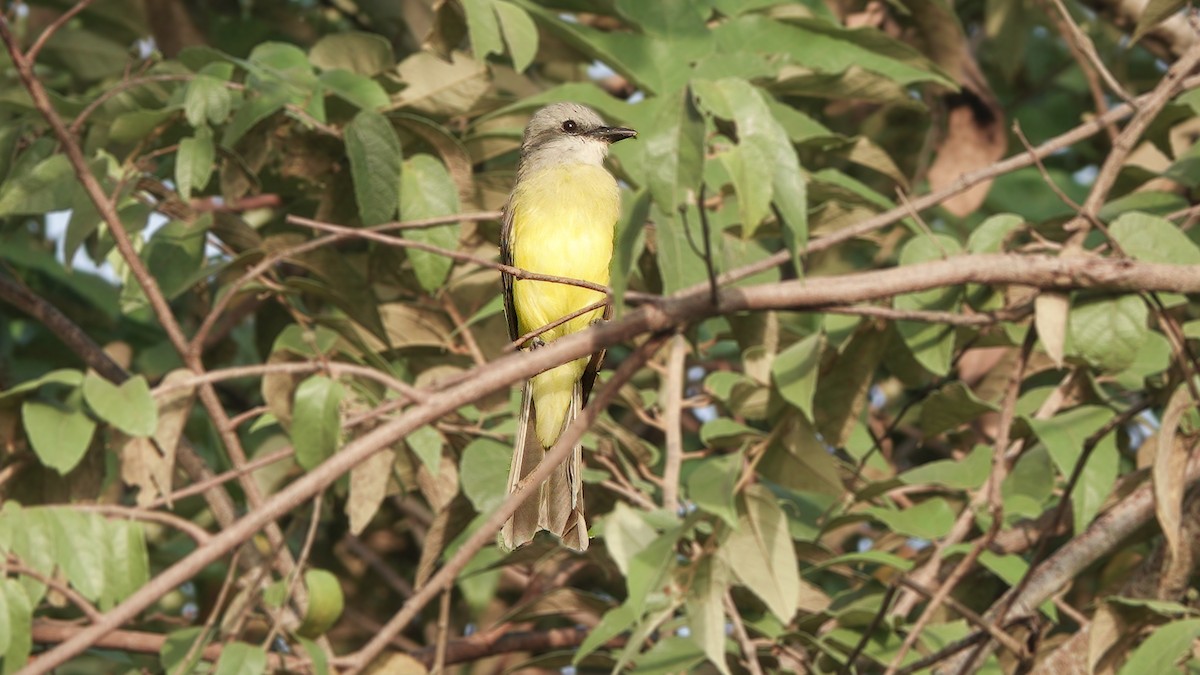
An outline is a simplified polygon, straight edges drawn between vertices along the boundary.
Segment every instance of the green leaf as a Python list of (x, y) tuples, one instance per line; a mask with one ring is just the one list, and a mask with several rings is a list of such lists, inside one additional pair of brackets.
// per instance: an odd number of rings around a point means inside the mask
[(920, 428), (927, 437), (938, 435), (972, 421), (985, 413), (997, 411), (997, 407), (978, 399), (973, 392), (960, 382), (950, 382), (930, 396), (921, 407), (920, 418)]
[(492, 54), (499, 54), (503, 52), (503, 47), (498, 20), (493, 6), (495, 0), (463, 0), (462, 5), (466, 15), (466, 20), (471, 43), (473, 56), (478, 60), (482, 61)]
[(306, 470), (312, 470), (336, 451), (340, 434), (339, 406), (343, 395), (342, 384), (321, 375), (315, 375), (302, 382), (296, 390), (293, 407), (293, 417), (291, 435), (297, 463)]
[(394, 129), (388, 119), (374, 111), (364, 110), (357, 114), (344, 130), (344, 137), (360, 218), (364, 225), (373, 226), (391, 221), (396, 213), (401, 176), (401, 145)]
[[(707, 556), (697, 562), (686, 602), (691, 638), (720, 672), (729, 675), (725, 657), (725, 622), (724, 599), (730, 581), (730, 572), (724, 559), (719, 556)], [(645, 666), (643, 662), (639, 661), (639, 666)]]
[(221, 653), (214, 670), (214, 675), (260, 675), (266, 672), (267, 660), (267, 655), (264, 649), (260, 646), (231, 641), (226, 643), (222, 646)]
[(506, 497), (508, 466), (511, 460), (512, 450), (510, 446), (488, 438), (481, 437), (472, 441), (462, 450), (459, 471), (462, 490), (478, 512), (482, 514), (489, 513), (497, 509)]
[[(188, 662), (184, 662), (185, 657), (192, 651), (192, 646), (198, 639), (207, 638), (208, 634), (205, 628), (200, 626), (171, 631), (167, 636), (159, 650), (159, 662), (164, 672), (173, 675), (183, 675), (192, 673), (194, 665), (198, 662), (201, 656), (201, 649), (197, 648)], [(209, 639), (203, 639), (206, 644)]]
[[(742, 161), (745, 180), (760, 171), (766, 173), (764, 183), (769, 191), (769, 198), (780, 217), (785, 242), (797, 269), (803, 269), (798, 260), (809, 238), (808, 203), (804, 176), (787, 130), (776, 121), (767, 103), (769, 95), (743, 79), (727, 78), (708, 82), (696, 82), (696, 92), (702, 107), (710, 102), (709, 112), (737, 123), (739, 149), (743, 151)], [(742, 222), (744, 237), (749, 238), (758, 226), (758, 219)], [(756, 199), (760, 198), (753, 186), (744, 185)], [(738, 186), (739, 204), (744, 198), (742, 186)], [(751, 167), (749, 162), (761, 162), (761, 166)]]
[[(431, 155), (419, 154), (404, 161), (400, 177), (399, 204), (400, 218), (404, 221), (456, 214), (460, 209), (456, 185), (443, 163)], [(425, 290), (432, 292), (442, 287), (454, 261), (442, 254), (409, 248), (406, 252), (418, 281)], [(445, 249), (454, 250), (458, 244), (458, 225), (452, 223), (434, 227), (413, 229), (406, 232), (408, 238)]]
[(966, 249), (973, 254), (1002, 252), (1004, 243), (1012, 233), (1024, 225), (1024, 220), (1021, 216), (1006, 213), (991, 216), (974, 228), (969, 236)]
[(797, 611), (800, 592), (800, 580), (796, 555), (787, 527), (787, 517), (771, 492), (761, 485), (752, 485), (744, 491), (741, 498), (744, 509), (737, 526), (721, 549), (737, 579), (760, 598), (782, 623), (788, 624)]
[[(955, 327), (932, 322), (908, 321), (898, 321), (896, 325), (909, 349), (920, 364), (932, 373), (941, 376), (948, 374), (952, 362), (955, 342)], [(957, 241), (946, 235), (923, 235), (910, 240), (901, 251), (900, 262), (902, 266), (943, 259), (961, 252), (961, 247)], [(893, 302), (897, 310), (957, 311), (961, 301), (961, 287), (950, 287), (897, 296)]]
[(418, 428), (405, 437), (405, 442), (412, 451), (433, 476), (437, 476), (440, 470), (442, 449), (444, 444), (444, 440), (441, 434), (434, 427), (426, 425)]
[(495, 0), (493, 4), (502, 34), (512, 60), (514, 69), (518, 72), (524, 72), (533, 61), (538, 51), (539, 37), (536, 25), (526, 11), (515, 5), (504, 0)]
[(392, 46), (386, 38), (375, 33), (356, 31), (345, 31), (326, 35), (316, 42), (309, 52), (308, 59), (311, 64), (320, 70), (329, 71), (341, 70), (369, 78), (390, 70), (396, 65)]
[(613, 291), (614, 316), (620, 318), (624, 308), (623, 297), (636, 263), (645, 245), (645, 226), (650, 212), (651, 198), (648, 190), (643, 189), (638, 191), (631, 200), (626, 195), (622, 197), (622, 213), (617, 223), (614, 241), (614, 250), (610, 268), (611, 287)]
[(76, 387), (82, 383), (84, 375), (83, 371), (71, 369), (57, 369), (37, 378), (20, 383), (11, 387), (0, 393), (0, 403), (19, 400), (23, 394), (35, 391), (46, 384), (61, 384), (70, 387)]
[[(870, 385), (876, 370), (882, 359), (888, 343), (888, 332), (872, 329), (857, 332), (841, 350), (841, 354), (820, 379), (814, 401), (815, 426), (827, 443), (835, 447), (844, 445), (862, 412)], [(825, 329), (833, 334), (828, 324)]]
[(591, 629), (572, 657), (572, 664), (578, 664), (590, 654), (613, 638), (627, 631), (639, 617), (640, 613), (628, 600), (627, 602), (606, 612), (597, 625)]
[(1085, 441), (1113, 418), (1114, 413), (1110, 409), (1099, 406), (1079, 406), (1046, 419), (1028, 418), (1027, 422), (1047, 449), (1062, 475), (1069, 476), (1082, 452)]
[(1044, 506), (1054, 489), (1055, 475), (1053, 463), (1044, 447), (1038, 446), (1022, 454), (1002, 485), (1002, 492), (1005, 519), (1009, 522), (1015, 522), (1022, 518), (1031, 518), (1041, 515)]
[(876, 30), (848, 29), (824, 19), (794, 18), (785, 23), (761, 14), (746, 14), (722, 24), (711, 32), (721, 51), (734, 52), (746, 50), (749, 45), (760, 52), (785, 54), (789, 61), (805, 69), (825, 73), (842, 73), (855, 68), (866, 69), (902, 86), (923, 82), (936, 82), (955, 90), (956, 85), (915, 49)]
[(663, 294), (670, 294), (697, 283), (706, 282), (708, 278), (707, 269), (703, 256), (703, 233), (697, 212), (693, 206), (688, 211), (686, 220), (678, 213), (666, 213), (656, 210), (659, 215), (655, 219), (660, 225), (654, 230), (657, 241), (657, 262), (663, 285)]
[(232, 101), (230, 93), (224, 82), (217, 78), (206, 74), (199, 74), (188, 83), (184, 101), (184, 111), (186, 119), (191, 126), (198, 128), (211, 124), (220, 125), (228, 118), (232, 107)]
[(327, 570), (311, 568), (305, 572), (304, 581), (308, 594), (308, 606), (303, 620), (297, 631), (300, 636), (314, 639), (326, 633), (336, 622), (341, 615), (344, 608), (344, 598), (338, 578)]
[(22, 422), (34, 451), (42, 463), (64, 475), (74, 469), (82, 459), (91, 441), (96, 425), (83, 410), (81, 396), (75, 393), (61, 403), (49, 403), (32, 399), (26, 400), (22, 407)]
[(1161, 673), (1178, 672), (1177, 664), (1191, 651), (1193, 643), (1200, 634), (1200, 619), (1188, 619), (1169, 623), (1159, 627), (1144, 641), (1137, 648), (1119, 671), (1120, 675), (1139, 675), (1149, 673)]
[(5, 596), (8, 612), (9, 637), (8, 646), (3, 655), (3, 671), (6, 675), (15, 671), (27, 663), (32, 647), (32, 633), (33, 605), (19, 582), (11, 578), (5, 578), (3, 592)]
[(157, 408), (145, 378), (139, 375), (131, 378), (118, 386), (95, 374), (90, 372), (85, 376), (81, 389), (87, 404), (98, 417), (130, 436), (145, 437), (153, 435), (157, 428), (158, 419)]
[(310, 661), (310, 665), (313, 675), (328, 675), (330, 671), (328, 666), (327, 657), (324, 650), (314, 642), (299, 636), (298, 641)]
[(1138, 352), (1146, 342), (1149, 330), (1147, 326), (1148, 310), (1143, 300), (1138, 295), (1125, 295), (1116, 298), (1091, 300), (1073, 303), (1068, 319), (1068, 336), (1066, 354), (1079, 356), (1091, 366), (1107, 372), (1119, 372), (1129, 367), (1136, 360)]
[(840, 495), (844, 492), (836, 461), (827, 445), (819, 438), (811, 423), (802, 414), (792, 413), (777, 423), (776, 431), (758, 467), (758, 474), (773, 482), (793, 490), (812, 492), (830, 495)]
[(692, 64), (712, 52), (713, 43), (694, 5), (677, 0), (650, 2), (625, 2), (618, 9), (626, 16), (637, 17), (632, 20), (645, 34), (628, 31), (599, 30), (579, 22), (561, 21), (558, 10), (544, 7), (529, 0), (516, 2), (540, 20), (540, 24), (559, 38), (591, 59), (598, 60), (608, 65), (638, 88), (651, 93), (660, 94), (674, 90), (684, 85), (690, 77)]
[(11, 178), (0, 185), (0, 217), (40, 214), (69, 208), (76, 183), (76, 179), (73, 168), (65, 154), (54, 154), (38, 163), (27, 171), (19, 171), (15, 169)]
[(883, 523), (892, 531), (896, 533), (928, 540), (934, 540), (947, 534), (954, 524), (955, 514), (944, 498), (930, 498), (901, 510), (882, 507), (871, 507), (866, 510), (873, 518)]
[(655, 99), (656, 111), (649, 126), (638, 136), (643, 145), (647, 184), (655, 200), (664, 212), (674, 212), (679, 205), (689, 201), (689, 195), (697, 192), (703, 175), (705, 140), (704, 122), (696, 108), (689, 88), (684, 87), (668, 95)]
[(783, 398), (803, 412), (810, 421), (814, 418), (813, 403), (821, 357), (825, 341), (824, 332), (816, 332), (794, 343), (778, 354), (771, 367), (772, 378), (779, 393)]
[(103, 537), (107, 547), (107, 553), (104, 557), (106, 583), (102, 606), (108, 608), (123, 600), (147, 583), (149, 576), (149, 559), (143, 530), (141, 524), (135, 521), (114, 519), (103, 522), (108, 535)]
[(673, 551), (678, 542), (680, 531), (680, 527), (672, 527), (659, 535), (639, 550), (630, 558), (626, 582), (628, 590), (628, 602), (644, 611), (652, 594), (661, 593), (662, 583), (676, 563)]
[(991, 446), (977, 445), (967, 456), (960, 460), (940, 460), (924, 464), (898, 475), (899, 480), (910, 485), (923, 485), (932, 484), (941, 485), (954, 489), (970, 490), (979, 488), (986, 481), (991, 469), (993, 453)]
[(744, 458), (740, 452), (705, 459), (687, 476), (687, 496), (700, 508), (719, 517), (733, 527), (737, 525), (738, 515), (735, 500), (735, 487), (741, 473)]
[(175, 174), (177, 186), (182, 199), (190, 201), (193, 190), (200, 191), (207, 186), (214, 168), (215, 150), (211, 132), (207, 127), (199, 127), (193, 136), (181, 140), (176, 158)]
[(48, 509), (48, 520), (53, 523), (57, 549), (60, 554), (59, 563), (71, 585), (83, 596), (94, 602), (99, 601), (107, 592), (105, 566), (107, 529), (103, 517), (95, 513), (84, 513), (65, 507)]
[(320, 82), (329, 92), (358, 107), (365, 110), (378, 110), (388, 105), (390, 100), (386, 92), (381, 85), (368, 77), (344, 70), (333, 70), (321, 74), (319, 78)]
[[(141, 253), (142, 258), (158, 283), (163, 294), (170, 300), (178, 297), (212, 273), (212, 268), (204, 267), (207, 238), (212, 222), (212, 214), (205, 213), (192, 221), (174, 220), (159, 228)], [(142, 293), (140, 287), (136, 291)]]
[(0, 654), (6, 654), (11, 643), (11, 637), (12, 619), (8, 605), (8, 594), (2, 589), (0, 589)]
[(1200, 248), (1177, 226), (1164, 218), (1139, 212), (1130, 212), (1122, 215), (1109, 226), (1109, 233), (1117, 242), (1126, 255), (1141, 261), (1182, 265), (1200, 265)]
[[(225, 128), (221, 141), (222, 147), (231, 148), (251, 129), (261, 122), (282, 109), (288, 102), (289, 95), (285, 87), (275, 84), (254, 90), (243, 105), (239, 106), (233, 118)], [(145, 134), (138, 134), (139, 138)]]
[(760, 439), (764, 436), (763, 432), (727, 417), (717, 417), (704, 423), (700, 430), (701, 441), (707, 446), (723, 448), (737, 448), (742, 446), (745, 442)]

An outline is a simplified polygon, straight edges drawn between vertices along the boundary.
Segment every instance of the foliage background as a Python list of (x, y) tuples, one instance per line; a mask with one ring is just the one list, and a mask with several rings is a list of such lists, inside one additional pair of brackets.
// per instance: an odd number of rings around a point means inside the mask
[[(1200, 625), (1190, 588), (1197, 557), (1197, 358), (1200, 249), (1197, 245), (1197, 28), (1180, 3), (902, 0), (898, 2), (436, 0), (229, 3), (168, 0), (7, 4), (0, 97), (0, 486), (0, 544), (7, 556), (0, 603), (2, 668), (46, 672), (206, 671), (421, 672), (468, 665), (472, 673), (512, 669), (909, 672), (1081, 667), (1101, 672), (1160, 672), (1191, 656)], [(553, 100), (580, 100), (641, 135), (614, 147), (612, 167), (625, 184), (613, 269), (614, 322), (533, 354), (509, 354), (495, 265), (499, 209), (511, 185), (521, 129), (532, 109)], [(579, 557), (543, 540), (506, 557), (491, 544), (502, 511), (517, 381), (605, 344), (610, 357), (584, 438), (593, 548)]]

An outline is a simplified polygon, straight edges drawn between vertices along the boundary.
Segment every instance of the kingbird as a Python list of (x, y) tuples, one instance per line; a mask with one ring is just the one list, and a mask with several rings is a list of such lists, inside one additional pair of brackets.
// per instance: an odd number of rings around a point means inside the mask
[[(607, 285), (619, 207), (618, 183), (603, 165), (611, 143), (636, 136), (633, 129), (607, 126), (596, 112), (576, 103), (557, 103), (538, 110), (525, 128), (516, 182), (505, 209), (501, 239), (501, 262), (527, 271)], [(586, 403), (602, 353), (541, 372), (524, 384), (508, 489), (510, 494), (524, 476), (534, 469)], [(537, 499), (528, 499), (504, 525), (499, 543), (509, 551), (531, 540), (538, 530), (548, 530), (573, 549), (584, 550), (589, 546), (582, 491), (582, 447), (577, 443), (570, 461), (566, 461), (539, 488)], [(606, 298), (597, 290), (557, 282), (523, 279), (501, 274), (510, 339), (515, 340)], [(601, 307), (549, 328), (530, 341), (531, 349), (584, 329), (605, 315)]]

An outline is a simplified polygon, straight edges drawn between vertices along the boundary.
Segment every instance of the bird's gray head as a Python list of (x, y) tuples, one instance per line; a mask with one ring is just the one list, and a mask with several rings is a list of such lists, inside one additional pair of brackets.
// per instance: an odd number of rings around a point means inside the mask
[(573, 103), (557, 103), (542, 108), (535, 113), (525, 129), (522, 145), (522, 170), (527, 171), (536, 167), (562, 163), (584, 163), (600, 165), (607, 155), (609, 145), (618, 141), (636, 136), (637, 132), (629, 128), (607, 126), (596, 112), (585, 106)]

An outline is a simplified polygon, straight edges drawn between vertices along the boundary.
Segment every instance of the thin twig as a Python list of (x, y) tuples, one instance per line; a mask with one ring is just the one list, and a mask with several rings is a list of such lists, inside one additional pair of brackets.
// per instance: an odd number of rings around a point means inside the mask
[(671, 340), (663, 389), (663, 419), (666, 435), (665, 453), (662, 484), (662, 507), (674, 512), (679, 508), (678, 493), (683, 450), (682, 409), (682, 400), (685, 383), (685, 363), (688, 343), (682, 333), (675, 335)]
[(749, 637), (730, 591), (726, 589), (724, 596), (725, 610), (731, 621), (734, 634), (742, 650), (745, 664), (752, 675), (764, 675), (758, 659), (757, 650)]

